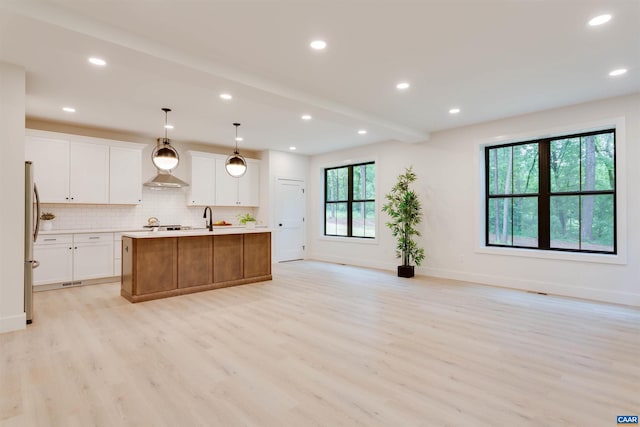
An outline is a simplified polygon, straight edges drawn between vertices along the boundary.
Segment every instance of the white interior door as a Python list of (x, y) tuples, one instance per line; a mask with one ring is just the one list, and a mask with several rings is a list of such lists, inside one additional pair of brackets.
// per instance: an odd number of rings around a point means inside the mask
[(305, 196), (304, 181), (288, 179), (278, 178), (276, 182), (276, 195), (275, 200), (276, 204), (275, 223), (275, 246), (274, 250), (276, 260), (280, 262), (302, 259), (304, 258), (305, 243)]

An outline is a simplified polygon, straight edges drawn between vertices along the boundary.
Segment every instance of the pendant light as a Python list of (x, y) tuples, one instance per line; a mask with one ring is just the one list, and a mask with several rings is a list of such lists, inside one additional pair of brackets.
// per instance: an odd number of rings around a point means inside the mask
[(227, 172), (230, 176), (238, 178), (242, 176), (246, 173), (247, 167), (246, 161), (243, 156), (240, 155), (238, 149), (238, 128), (240, 125), (240, 123), (232, 123), (235, 127), (235, 139), (236, 143), (234, 153), (228, 157), (225, 164), (225, 168)]
[(168, 130), (167, 114), (172, 110), (168, 108), (161, 108), (165, 113), (165, 134), (164, 138), (157, 138), (157, 145), (152, 153), (152, 161), (156, 168), (165, 171), (170, 171), (179, 165), (179, 156), (177, 150), (171, 146), (170, 141), (167, 136), (167, 128)]

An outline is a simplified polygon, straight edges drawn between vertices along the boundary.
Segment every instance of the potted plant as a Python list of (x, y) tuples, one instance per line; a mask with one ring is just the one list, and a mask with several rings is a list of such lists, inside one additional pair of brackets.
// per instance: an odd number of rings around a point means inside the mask
[(237, 217), (240, 223), (240, 224), (244, 225), (248, 228), (255, 228), (256, 220), (250, 213), (243, 214), (245, 215), (239, 214)]
[(55, 214), (54, 214), (50, 212), (44, 212), (40, 215), (40, 219), (42, 222), (41, 227), (43, 231), (52, 230), (53, 226), (53, 221), (55, 218)]
[(411, 263), (412, 259), (419, 267), (425, 256), (423, 248), (418, 247), (414, 237), (421, 235), (416, 226), (421, 222), (422, 214), (420, 201), (416, 192), (409, 187), (417, 178), (411, 167), (405, 169), (405, 173), (398, 176), (397, 182), (386, 196), (387, 203), (383, 206), (382, 211), (388, 214), (391, 220), (385, 224), (391, 229), (393, 236), (397, 238), (396, 257), (402, 259), (402, 265), (397, 268), (398, 277), (414, 277), (414, 267)]

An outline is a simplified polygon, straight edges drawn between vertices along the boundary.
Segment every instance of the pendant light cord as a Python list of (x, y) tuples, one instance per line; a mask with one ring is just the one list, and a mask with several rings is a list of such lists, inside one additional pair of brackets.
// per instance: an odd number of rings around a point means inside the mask
[(238, 155), (239, 154), (238, 147), (238, 128), (240, 125), (240, 123), (236, 123), (232, 124), (235, 126), (235, 149), (234, 154)]
[(168, 112), (172, 111), (171, 110), (171, 109), (165, 107), (161, 109), (165, 112), (165, 127), (164, 125), (165, 132), (164, 130), (165, 134), (164, 140), (163, 142), (165, 145), (168, 144), (168, 139), (167, 135), (168, 129), (167, 124), (168, 126)]

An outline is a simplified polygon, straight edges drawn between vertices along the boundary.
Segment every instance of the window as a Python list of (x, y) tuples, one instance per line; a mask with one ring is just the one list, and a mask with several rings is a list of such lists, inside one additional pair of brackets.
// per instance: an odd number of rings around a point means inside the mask
[(375, 162), (325, 169), (325, 223), (324, 234), (328, 236), (337, 236), (367, 238), (375, 238), (376, 211), (375, 202)]
[(578, 134), (485, 148), (486, 245), (564, 251), (616, 254), (616, 204), (615, 129)]

